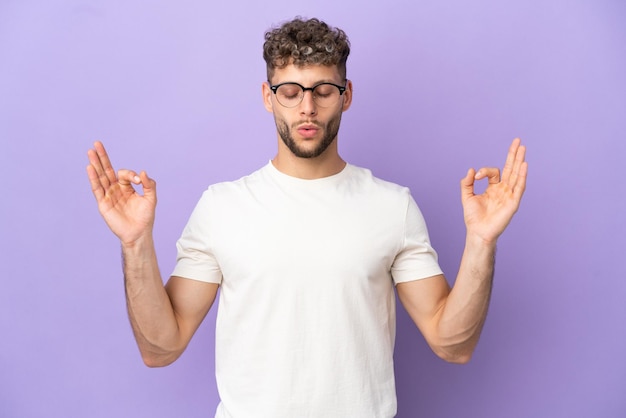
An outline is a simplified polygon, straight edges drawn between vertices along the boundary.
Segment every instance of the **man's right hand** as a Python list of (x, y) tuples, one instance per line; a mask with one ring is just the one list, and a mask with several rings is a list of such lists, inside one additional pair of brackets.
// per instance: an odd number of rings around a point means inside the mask
[[(157, 199), (156, 194), (156, 182), (148, 177), (147, 173), (143, 171), (138, 175), (132, 171), (122, 169), (115, 173), (107, 153), (102, 143), (98, 141), (94, 143), (94, 148), (88, 151), (88, 156), (90, 163), (87, 167), (87, 172), (93, 193), (96, 199), (100, 213), (111, 230), (121, 240), (122, 244), (131, 245), (143, 236), (151, 234), (155, 216), (155, 211)], [(135, 191), (133, 184), (142, 186), (143, 196)]]

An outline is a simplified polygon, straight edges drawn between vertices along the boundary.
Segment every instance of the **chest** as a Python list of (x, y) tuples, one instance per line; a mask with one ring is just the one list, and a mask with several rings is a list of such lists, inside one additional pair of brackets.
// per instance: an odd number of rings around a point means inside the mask
[(314, 278), (318, 284), (332, 286), (341, 285), (348, 281), (358, 281), (363, 284), (373, 280), (390, 280), (389, 271), (401, 243), (403, 221), (398, 215), (400, 211), (362, 196), (339, 199), (328, 199), (312, 196), (264, 201), (258, 200), (231, 207), (228, 216), (213, 228), (214, 242), (221, 243), (213, 250), (221, 269), (225, 283), (241, 281), (287, 281), (296, 285), (299, 281)]

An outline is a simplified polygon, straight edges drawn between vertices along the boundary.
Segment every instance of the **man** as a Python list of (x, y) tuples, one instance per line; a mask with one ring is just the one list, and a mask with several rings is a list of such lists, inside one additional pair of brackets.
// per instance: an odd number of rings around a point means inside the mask
[[(460, 185), (467, 233), (466, 244), (455, 285), (451, 290), (438, 265), (421, 213), (407, 189), (375, 178), (368, 170), (349, 165), (338, 155), (337, 136), (342, 113), (350, 108), (353, 88), (345, 73), (350, 44), (344, 32), (317, 20), (296, 19), (266, 33), (264, 48), (268, 80), (262, 87), (264, 107), (275, 116), (279, 151), (269, 164), (241, 180), (213, 185), (203, 194), (177, 244), (178, 262), (165, 287), (159, 274), (152, 235), (156, 202), (156, 184), (144, 171), (114, 170), (103, 146), (98, 141), (88, 153), (90, 164), (86, 169), (102, 216), (121, 242), (129, 318), (144, 361), (149, 366), (164, 366), (179, 358), (210, 308), (221, 285), (216, 334), (216, 375), (221, 401), (215, 417), (392, 417), (397, 412), (392, 358), (395, 335), (395, 287), (400, 299), (433, 351), (448, 362), (466, 363), (476, 345), (486, 316), (492, 284), (496, 241), (518, 209), (526, 181), (525, 149), (516, 138), (510, 148), (502, 174), (495, 168), (470, 169)], [(487, 178), (489, 185), (482, 195), (473, 194), (474, 181)], [(134, 192), (133, 184), (143, 187), (143, 196)]]

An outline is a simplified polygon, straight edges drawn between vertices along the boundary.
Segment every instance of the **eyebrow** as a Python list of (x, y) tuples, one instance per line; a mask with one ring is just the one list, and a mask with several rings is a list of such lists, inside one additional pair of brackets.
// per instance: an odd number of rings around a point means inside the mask
[[(343, 85), (342, 84), (341, 82), (336, 82), (335, 80), (327, 79), (323, 79), (315, 82), (316, 83), (311, 84), (311, 87), (319, 85), (319, 84), (328, 83), (339, 85)], [(269, 81), (268, 79), (268, 83), (272, 86), (278, 85), (280, 84), (291, 83), (300, 85), (304, 87), (308, 87), (303, 84), (295, 81), (282, 81), (274, 84)], [(344, 85), (347, 81), (347, 78), (343, 81)]]

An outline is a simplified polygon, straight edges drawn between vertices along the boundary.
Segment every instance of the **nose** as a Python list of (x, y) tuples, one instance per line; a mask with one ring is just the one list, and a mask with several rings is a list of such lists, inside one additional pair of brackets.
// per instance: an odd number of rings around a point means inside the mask
[(312, 115), (316, 114), (317, 106), (314, 100), (313, 95), (313, 91), (304, 91), (302, 100), (300, 104), (300, 113), (306, 115)]

